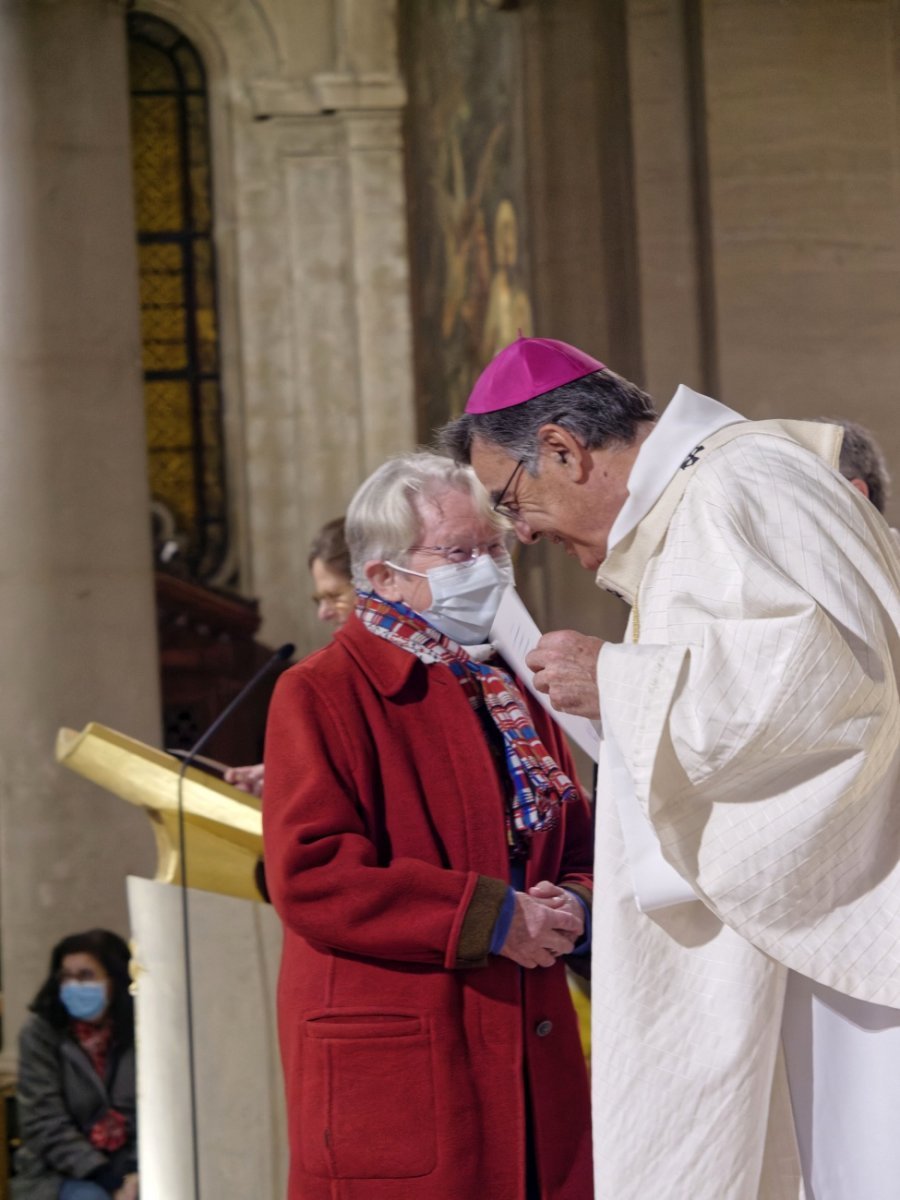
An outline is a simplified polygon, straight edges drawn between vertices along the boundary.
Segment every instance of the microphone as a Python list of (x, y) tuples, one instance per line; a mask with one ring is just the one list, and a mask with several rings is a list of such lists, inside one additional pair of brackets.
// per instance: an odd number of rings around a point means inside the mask
[(279, 647), (272, 655), (243, 686), (227, 706), (193, 745), (182, 758), (180, 777), (184, 775), (187, 768), (232, 714), (245, 700), (274, 666), (291, 658), (295, 651), (294, 643), (286, 643)]
[(177, 801), (182, 923), (186, 1001), (188, 1062), (194, 1200), (200, 1200), (200, 1178), (199, 1169), (195, 1050), (194, 1046), (189, 914), (183, 794), (183, 784), (186, 771), (214, 735), (238, 707), (242, 704), (274, 666), (291, 658), (295, 651), (294, 643), (286, 643), (279, 647), (272, 655), (243, 686), (232, 700), (182, 758), (177, 781)]

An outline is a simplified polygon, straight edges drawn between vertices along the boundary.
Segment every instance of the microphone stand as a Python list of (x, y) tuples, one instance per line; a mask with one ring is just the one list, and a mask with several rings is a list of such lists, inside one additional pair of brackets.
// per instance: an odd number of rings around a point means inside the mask
[(285, 643), (256, 672), (183, 757), (177, 778), (177, 819), (180, 867), (181, 905), (186, 1006), (193, 1188), (194, 1200), (200, 1200), (199, 1152), (195, 1047), (194, 1039), (189, 914), (183, 789), (185, 773), (214, 735), (252, 692), (274, 666), (289, 659), (296, 649), (293, 644)]

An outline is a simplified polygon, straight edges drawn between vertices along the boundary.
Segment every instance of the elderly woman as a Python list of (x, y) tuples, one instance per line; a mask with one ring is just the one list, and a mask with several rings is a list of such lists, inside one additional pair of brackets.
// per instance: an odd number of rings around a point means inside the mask
[(592, 1195), (587, 1080), (562, 959), (583, 947), (591, 883), (590, 816), (561, 736), (484, 645), (501, 593), (512, 580), (506, 531), (470, 469), (422, 452), (387, 462), (360, 488), (348, 511), (347, 530), (358, 593), (356, 611), (329, 645), (283, 675), (272, 703), (267, 738), (264, 832), (269, 890), (286, 927), (279, 1014), (291, 1144), (290, 1200), (499, 1200), (585, 1200)]

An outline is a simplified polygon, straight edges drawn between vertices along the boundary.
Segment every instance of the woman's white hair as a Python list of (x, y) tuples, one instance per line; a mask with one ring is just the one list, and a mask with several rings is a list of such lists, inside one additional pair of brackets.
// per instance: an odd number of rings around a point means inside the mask
[(488, 521), (502, 534), (508, 533), (510, 526), (504, 518), (493, 512), (488, 495), (470, 466), (455, 463), (451, 458), (425, 451), (405, 453), (391, 458), (374, 471), (355, 493), (346, 513), (346, 537), (350, 552), (353, 582), (359, 588), (370, 588), (364, 569), (367, 562), (392, 560), (402, 565), (407, 548), (417, 542), (421, 527), (420, 503), (449, 490), (459, 491), (471, 497), (478, 514)]

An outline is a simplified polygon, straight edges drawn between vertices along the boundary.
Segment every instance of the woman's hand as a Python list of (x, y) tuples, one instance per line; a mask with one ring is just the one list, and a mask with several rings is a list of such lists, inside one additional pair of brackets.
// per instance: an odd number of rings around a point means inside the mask
[(262, 796), (264, 777), (264, 763), (228, 768), (224, 775), (224, 780), (233, 786), (258, 798)]
[(578, 923), (580, 927), (575, 940), (576, 944), (584, 933), (584, 907), (573, 893), (547, 880), (542, 880), (528, 890), (528, 894), (551, 908), (569, 913)]
[[(516, 905), (505, 943), (499, 953), (526, 968), (554, 966), (558, 958), (570, 953), (583, 929), (584, 921), (580, 906), (577, 916), (554, 898), (543, 899), (533, 895), (517, 892), (515, 896)], [(556, 886), (542, 883), (531, 889), (532, 894), (539, 888)]]
[(114, 1194), (113, 1200), (138, 1200), (139, 1193), (138, 1188), (139, 1177), (137, 1173), (131, 1173), (126, 1175), (120, 1187)]

